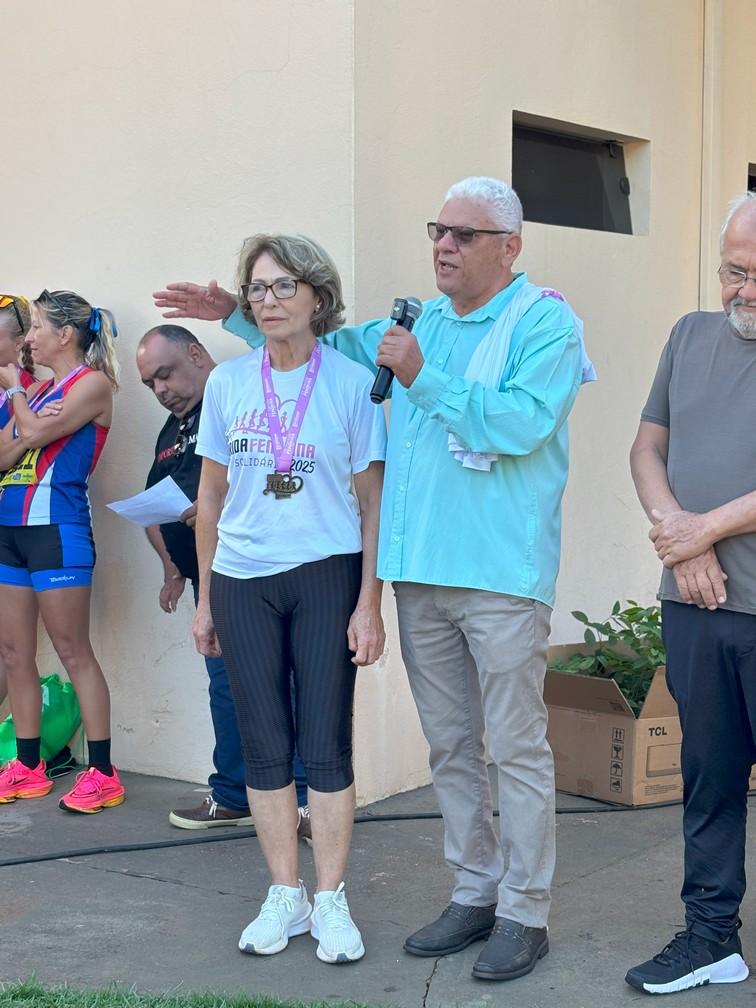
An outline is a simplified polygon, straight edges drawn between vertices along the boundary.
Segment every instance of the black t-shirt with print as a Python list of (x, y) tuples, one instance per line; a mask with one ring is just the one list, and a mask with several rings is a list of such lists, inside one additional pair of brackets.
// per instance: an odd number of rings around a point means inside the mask
[[(195, 453), (202, 399), (180, 419), (171, 414), (158, 435), (155, 448), (155, 459), (147, 477), (146, 488), (151, 487), (167, 476), (171, 476), (192, 502), (197, 500), (202, 458)], [(198, 570), (195, 535), (194, 530), (180, 521), (159, 525), (169, 556), (182, 574), (194, 582), (198, 580)], [(176, 453), (175, 447), (179, 439), (179, 427), (185, 420), (190, 426), (186, 433), (186, 446), (184, 452)]]

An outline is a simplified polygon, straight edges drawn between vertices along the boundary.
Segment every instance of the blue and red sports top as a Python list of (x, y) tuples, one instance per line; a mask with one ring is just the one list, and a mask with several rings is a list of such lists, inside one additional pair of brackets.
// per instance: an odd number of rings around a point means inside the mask
[[(28, 449), (15, 465), (0, 477), (0, 525), (15, 526), (62, 524), (91, 524), (91, 514), (87, 490), (88, 480), (97, 463), (110, 429), (91, 421), (78, 430), (41, 448)], [(43, 385), (28, 403), (34, 412), (39, 412), (46, 403), (63, 398), (71, 387), (93, 368), (84, 366), (69, 375), (57, 385), (51, 380)]]

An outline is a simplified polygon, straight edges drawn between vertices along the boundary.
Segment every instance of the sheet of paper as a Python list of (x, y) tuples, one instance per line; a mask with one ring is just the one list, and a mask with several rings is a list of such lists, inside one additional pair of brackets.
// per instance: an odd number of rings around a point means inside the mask
[(152, 487), (133, 497), (106, 505), (113, 511), (142, 527), (157, 524), (165, 524), (179, 520), (179, 516), (193, 504), (172, 478), (168, 476)]

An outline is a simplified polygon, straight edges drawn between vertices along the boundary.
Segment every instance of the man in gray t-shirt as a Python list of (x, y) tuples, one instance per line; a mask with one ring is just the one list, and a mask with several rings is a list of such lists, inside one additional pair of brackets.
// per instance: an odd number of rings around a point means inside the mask
[(660, 590), (668, 685), (678, 705), (683, 732), (682, 753), (685, 858), (682, 896), (686, 909), (686, 927), (655, 957), (627, 971), (626, 982), (649, 993), (670, 993), (706, 983), (736, 982), (748, 978), (738, 934), (740, 904), (745, 891), (744, 852), (747, 790), (751, 766), (756, 760), (756, 400), (756, 193), (748, 193), (733, 201), (722, 228), (720, 277), (724, 312), (687, 314), (675, 326), (662, 355), (631, 453), (631, 467), (639, 498), (653, 526), (649, 535), (664, 566)]

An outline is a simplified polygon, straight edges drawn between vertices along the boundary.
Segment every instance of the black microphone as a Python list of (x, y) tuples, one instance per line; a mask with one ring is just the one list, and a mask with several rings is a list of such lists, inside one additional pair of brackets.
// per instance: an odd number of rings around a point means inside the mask
[[(394, 300), (390, 318), (396, 324), (410, 331), (422, 313), (423, 307), (420, 301), (414, 297), (398, 298)], [(371, 402), (378, 404), (384, 402), (389, 391), (394, 375), (393, 371), (385, 366), (379, 366), (370, 394)]]

